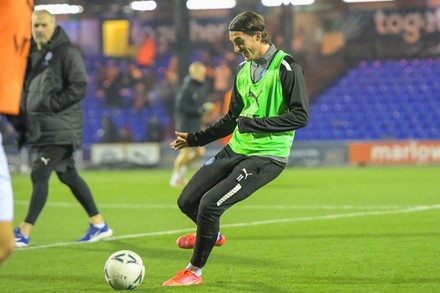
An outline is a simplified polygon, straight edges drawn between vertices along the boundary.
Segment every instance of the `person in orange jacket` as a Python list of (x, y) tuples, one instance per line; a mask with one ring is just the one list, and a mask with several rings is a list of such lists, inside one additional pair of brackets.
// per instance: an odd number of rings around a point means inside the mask
[[(0, 63), (2, 67), (0, 71), (0, 114), (17, 115), (19, 111), (20, 98), (23, 85), (24, 73), (31, 40), (31, 16), (33, 9), (33, 0), (2, 0), (0, 4)], [(0, 133), (0, 266), (8, 258), (13, 251), (15, 246), (13, 227), (13, 196), (11, 180), (7, 160), (2, 143), (2, 137)]]

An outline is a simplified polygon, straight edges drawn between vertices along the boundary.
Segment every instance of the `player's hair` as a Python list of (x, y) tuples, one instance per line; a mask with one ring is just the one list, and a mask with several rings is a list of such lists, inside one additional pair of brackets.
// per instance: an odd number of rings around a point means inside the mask
[(56, 19), (55, 15), (51, 13), (47, 10), (43, 9), (44, 10), (37, 10), (33, 11), (32, 16), (38, 15), (42, 15), (44, 14), (50, 16), (51, 19), (53, 23), (56, 23)]
[(258, 32), (261, 32), (262, 36), (262, 42), (267, 44), (271, 44), (271, 38), (265, 30), (265, 25), (263, 17), (251, 11), (246, 11), (241, 13), (234, 17), (234, 18), (230, 23), (228, 29), (230, 31), (240, 31), (248, 35), (253, 35)]
[(189, 73), (192, 77), (198, 74), (200, 70), (204, 69), (206, 68), (204, 64), (201, 62), (197, 61), (192, 63), (191, 63), (189, 67)]

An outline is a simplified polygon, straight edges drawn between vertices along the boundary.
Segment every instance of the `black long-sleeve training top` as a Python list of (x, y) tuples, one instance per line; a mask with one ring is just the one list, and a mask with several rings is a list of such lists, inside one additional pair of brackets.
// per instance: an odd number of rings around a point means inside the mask
[[(245, 62), (241, 63), (238, 68), (233, 87), (228, 113), (204, 130), (199, 132), (188, 134), (188, 142), (190, 146), (203, 146), (213, 141), (231, 134), (237, 125), (240, 132), (244, 133), (273, 132), (281, 132), (298, 129), (307, 125), (309, 117), (309, 104), (303, 69), (296, 62), (292, 56), (286, 55), (283, 60), (280, 70), (280, 80), (283, 90), (283, 98), (289, 106), (289, 111), (284, 114), (275, 117), (251, 118), (239, 116), (244, 106), (242, 98), (239, 93), (235, 84), (237, 75), (244, 66)], [(251, 69), (253, 81), (257, 82), (262, 76), (272, 60), (277, 50), (273, 44), (269, 49), (261, 58), (251, 61)]]

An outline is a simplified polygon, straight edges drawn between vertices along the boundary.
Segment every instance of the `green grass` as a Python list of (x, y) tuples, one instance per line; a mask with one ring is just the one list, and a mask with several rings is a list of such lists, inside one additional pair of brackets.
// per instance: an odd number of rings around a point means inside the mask
[[(414, 167), (322, 168), (310, 169), (292, 168), (285, 171), (279, 178), (227, 212), (222, 218), (222, 231), (227, 237), (226, 245), (215, 248), (204, 271), (204, 285), (183, 288), (163, 288), (160, 284), (189, 263), (191, 251), (179, 249), (175, 243), (176, 237), (185, 232), (193, 231), (193, 225), (177, 208), (175, 204), (179, 191), (168, 186), (170, 170), (86, 171), (81, 174), (89, 184), (102, 213), (115, 232), (113, 240), (89, 244), (74, 244), (73, 240), (81, 237), (87, 227), (87, 216), (65, 186), (53, 174), (48, 202), (35, 227), (31, 239), (31, 249), (18, 249), (0, 270), (0, 292), (113, 292), (103, 277), (103, 266), (108, 256), (115, 251), (123, 249), (133, 250), (143, 258), (147, 269), (146, 277), (136, 292), (370, 292), (440, 292), (440, 198), (439, 167)], [(31, 189), (29, 175), (13, 175), (15, 195), (15, 224), (25, 217)]]

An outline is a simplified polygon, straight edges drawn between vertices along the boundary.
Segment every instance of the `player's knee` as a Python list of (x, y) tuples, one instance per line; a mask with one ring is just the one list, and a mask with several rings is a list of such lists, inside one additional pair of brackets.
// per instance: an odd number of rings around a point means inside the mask
[(60, 173), (62, 172), (57, 172), (57, 175), (60, 181), (65, 184), (68, 184), (69, 180), (69, 176), (70, 177), (67, 173), (66, 175), (66, 172)]
[(185, 196), (183, 193), (178, 199), (177, 204), (182, 213), (183, 213), (189, 216), (195, 214), (197, 214), (198, 206), (198, 202), (194, 202), (194, 200), (191, 200), (191, 197)]
[(50, 177), (50, 171), (36, 169), (31, 171), (31, 179), (33, 183), (40, 183), (48, 181)]
[(178, 198), (177, 204), (179, 208), (182, 212), (186, 214), (190, 210), (190, 206), (189, 201), (185, 198), (181, 196), (181, 197)]
[(65, 184), (69, 185), (71, 182), (75, 182), (76, 179), (78, 179), (79, 175), (75, 169), (69, 169), (65, 172), (57, 172), (57, 175), (60, 181)]

